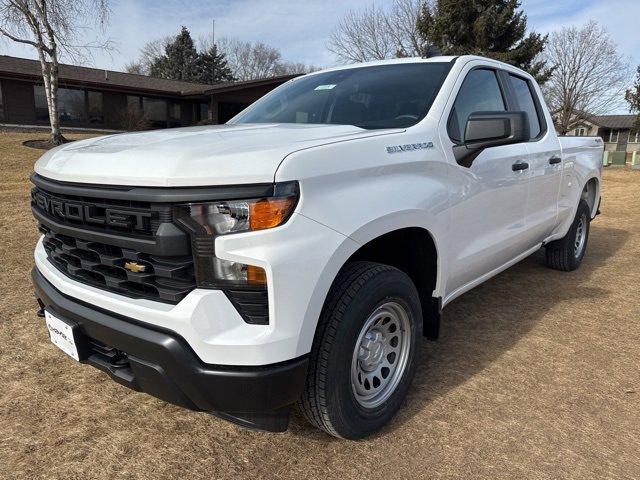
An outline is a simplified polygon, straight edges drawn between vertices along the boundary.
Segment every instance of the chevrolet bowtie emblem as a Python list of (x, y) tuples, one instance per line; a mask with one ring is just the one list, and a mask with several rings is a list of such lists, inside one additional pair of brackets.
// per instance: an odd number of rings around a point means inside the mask
[(143, 272), (147, 269), (145, 265), (138, 264), (137, 262), (127, 262), (124, 264), (124, 268), (134, 273), (138, 273)]

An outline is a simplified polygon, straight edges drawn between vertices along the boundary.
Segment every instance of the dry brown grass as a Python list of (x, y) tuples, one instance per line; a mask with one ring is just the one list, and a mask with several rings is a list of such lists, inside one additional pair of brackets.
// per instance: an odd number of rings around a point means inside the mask
[(0, 325), (0, 478), (54, 478), (77, 479), (106, 478), (154, 479), (159, 478), (356, 478), (640, 478), (640, 171), (606, 170), (603, 215), (594, 222), (587, 256), (580, 271), (565, 274), (544, 268), (540, 254), (532, 257), (455, 301), (445, 309), (441, 340), (436, 343), (424, 341), (424, 361), (405, 407), (389, 428), (375, 438), (358, 442), (337, 441), (309, 427), (297, 417), (286, 434), (270, 434), (241, 429), (208, 415), (186, 411), (115, 384), (96, 369), (74, 363), (51, 345), (42, 321), (37, 318), (28, 275), (37, 234), (28, 209), (28, 175), (39, 152), (22, 147), (19, 142), (34, 135), (1, 134), (0, 141), (2, 215)]

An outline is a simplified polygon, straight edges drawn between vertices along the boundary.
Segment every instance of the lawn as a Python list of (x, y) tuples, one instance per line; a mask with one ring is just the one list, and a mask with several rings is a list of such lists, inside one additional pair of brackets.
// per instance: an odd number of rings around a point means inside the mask
[(444, 311), (441, 339), (436, 343), (424, 341), (423, 362), (402, 413), (379, 436), (360, 442), (337, 441), (313, 429), (297, 416), (285, 434), (272, 434), (242, 429), (203, 413), (190, 412), (120, 386), (92, 367), (76, 364), (51, 344), (42, 320), (37, 317), (29, 276), (37, 230), (29, 209), (29, 175), (40, 152), (21, 145), (35, 134), (0, 133), (1, 196), (0, 295), (0, 479), (62, 478), (67, 479), (119, 478), (144, 479), (175, 478), (195, 479), (268, 478), (316, 479), (463, 478), (640, 478), (640, 171), (607, 169), (605, 173), (602, 215), (593, 223), (587, 255), (580, 270), (568, 274), (547, 269), (538, 253), (453, 302)]

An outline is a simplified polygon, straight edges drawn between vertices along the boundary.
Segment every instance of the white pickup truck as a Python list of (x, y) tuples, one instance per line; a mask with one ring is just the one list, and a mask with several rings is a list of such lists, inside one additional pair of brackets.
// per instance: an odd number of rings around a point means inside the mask
[(590, 223), (599, 209), (603, 144), (600, 138), (558, 138), (538, 86), (530, 75), (509, 65), (475, 56), (383, 61), (326, 70), (292, 79), (223, 125), (122, 134), (74, 142), (46, 152), (34, 167), (32, 209), (43, 235), (36, 247), (33, 278), (40, 307), (53, 342), (76, 360), (96, 366), (122, 384), (194, 410), (210, 412), (242, 425), (273, 431), (286, 430), (292, 406), (297, 403), (309, 422), (333, 435), (349, 439), (365, 437), (385, 425), (401, 405), (417, 368), (429, 368), (419, 363), (420, 336), (437, 339), (441, 309), (458, 296), (544, 247), (549, 267), (566, 271), (578, 268), (585, 254)]

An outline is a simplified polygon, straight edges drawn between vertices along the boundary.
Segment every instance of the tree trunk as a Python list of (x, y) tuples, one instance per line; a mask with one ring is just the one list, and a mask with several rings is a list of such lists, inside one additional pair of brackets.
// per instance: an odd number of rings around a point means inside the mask
[(51, 60), (50, 73), (50, 95), (48, 98), (48, 103), (50, 114), (51, 136), (51, 143), (54, 145), (59, 145), (66, 142), (66, 140), (61, 133), (58, 110), (58, 63), (54, 52)]
[(50, 61), (47, 61), (44, 50), (38, 47), (39, 60), (40, 60), (46, 98), (49, 116), (49, 120), (51, 129), (50, 138), (50, 143), (53, 147), (67, 142), (61, 132), (60, 128), (58, 110), (58, 68), (57, 55), (55, 49), (49, 53)]

